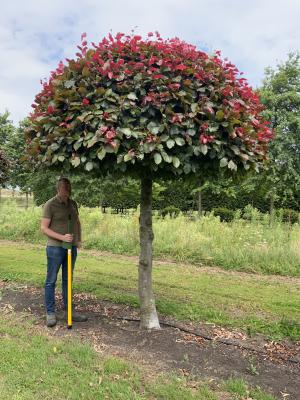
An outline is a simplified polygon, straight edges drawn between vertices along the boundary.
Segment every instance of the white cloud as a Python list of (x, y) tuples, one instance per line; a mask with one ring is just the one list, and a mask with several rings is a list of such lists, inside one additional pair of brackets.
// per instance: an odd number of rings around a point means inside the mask
[(148, 3), (137, 0), (105, 0), (83, 0), (79, 2), (68, 0), (54, 0), (50, 1), (40, 0), (13, 0), (1, 5), (0, 24), (0, 50), (1, 54), (0, 75), (0, 113), (7, 108), (15, 122), (27, 115), (35, 95), (40, 89), (39, 79), (49, 76), (49, 72), (56, 67), (61, 58), (73, 57), (82, 32), (87, 32), (89, 40), (98, 41), (111, 29), (115, 32), (128, 32), (136, 26), (139, 33), (144, 34), (157, 30), (165, 37), (177, 36), (189, 42), (212, 49), (218, 49), (241, 69), (252, 85), (257, 86), (261, 81), (266, 66), (275, 66), (278, 61), (285, 59), (289, 51), (299, 50), (300, 36), (298, 26), (300, 14), (300, 0), (250, 0), (246, 1), (230, 0), (152, 0)]

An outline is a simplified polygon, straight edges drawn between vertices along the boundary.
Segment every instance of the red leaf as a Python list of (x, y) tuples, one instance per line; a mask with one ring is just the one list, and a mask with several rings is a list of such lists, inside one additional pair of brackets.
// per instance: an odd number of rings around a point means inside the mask
[(188, 68), (183, 64), (180, 64), (176, 66), (175, 70), (179, 70), (182, 71)]

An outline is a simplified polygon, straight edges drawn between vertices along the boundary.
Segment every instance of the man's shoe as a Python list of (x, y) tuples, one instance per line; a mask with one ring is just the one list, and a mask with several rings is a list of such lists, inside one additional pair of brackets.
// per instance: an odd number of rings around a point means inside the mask
[(51, 327), (55, 326), (57, 322), (56, 316), (53, 312), (52, 314), (47, 314), (46, 317), (46, 323), (47, 327)]
[[(86, 315), (76, 312), (78, 311), (73, 311), (72, 314), (72, 321), (75, 322), (85, 322), (89, 319), (88, 318)], [(67, 318), (67, 311), (65, 311), (65, 318)]]

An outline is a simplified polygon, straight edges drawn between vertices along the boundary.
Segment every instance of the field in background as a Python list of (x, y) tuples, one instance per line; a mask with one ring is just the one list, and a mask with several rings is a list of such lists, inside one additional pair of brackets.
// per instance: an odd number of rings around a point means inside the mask
[[(153, 226), (155, 238), (154, 243), (154, 257), (172, 259), (176, 261), (192, 263), (200, 267), (204, 265), (220, 267), (227, 270), (233, 270), (265, 274), (274, 274), (292, 276), (300, 276), (300, 224), (289, 225), (277, 221), (271, 228), (266, 221), (255, 220), (249, 221), (237, 219), (229, 223), (221, 223), (219, 218), (212, 215), (205, 216), (200, 220), (189, 220), (184, 214), (176, 218), (163, 218), (154, 217)], [(84, 248), (111, 252), (120, 254), (139, 255), (139, 239), (138, 212), (122, 216), (109, 213), (102, 213), (99, 208), (90, 208), (80, 207), (80, 213), (83, 229), (83, 236)], [(45, 243), (45, 239), (40, 232), (40, 226), (41, 208), (31, 206), (27, 209), (17, 206), (16, 201), (2, 202), (0, 209), (0, 239), (23, 240), (34, 243)]]

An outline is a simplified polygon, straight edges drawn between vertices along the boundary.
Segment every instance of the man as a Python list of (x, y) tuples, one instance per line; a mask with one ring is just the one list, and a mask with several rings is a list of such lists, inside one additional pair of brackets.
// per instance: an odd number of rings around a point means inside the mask
[[(57, 195), (46, 202), (43, 209), (43, 215), (41, 223), (41, 231), (48, 237), (47, 248), (47, 275), (45, 285), (46, 324), (49, 328), (55, 326), (57, 321), (55, 311), (55, 288), (60, 265), (62, 268), (62, 291), (65, 314), (67, 310), (67, 250), (63, 246), (63, 242), (72, 243), (72, 269), (73, 271), (77, 255), (77, 250), (81, 245), (81, 226), (78, 213), (78, 208), (76, 202), (71, 199), (71, 182), (66, 178), (60, 178), (57, 183)], [(72, 319), (76, 322), (83, 322), (87, 320), (87, 317), (72, 310)], [(71, 225), (71, 231), (68, 230)]]

